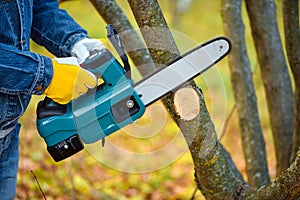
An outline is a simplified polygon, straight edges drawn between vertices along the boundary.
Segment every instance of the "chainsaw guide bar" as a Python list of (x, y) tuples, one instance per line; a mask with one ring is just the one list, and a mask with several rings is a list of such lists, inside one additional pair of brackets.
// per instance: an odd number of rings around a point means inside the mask
[(220, 60), (227, 55), (230, 50), (230, 43), (228, 39), (221, 37), (210, 41), (202, 45), (198, 46), (177, 58), (169, 63), (163, 68), (156, 71), (139, 82), (135, 84), (134, 88), (139, 95), (145, 106), (147, 106), (156, 101), (160, 99), (169, 93), (172, 92), (184, 84), (190, 81), (199, 75), (212, 66)]

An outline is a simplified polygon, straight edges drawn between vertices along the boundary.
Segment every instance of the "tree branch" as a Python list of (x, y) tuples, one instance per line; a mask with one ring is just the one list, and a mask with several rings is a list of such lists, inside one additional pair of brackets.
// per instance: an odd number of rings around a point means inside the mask
[(278, 175), (289, 167), (290, 161), (293, 137), (293, 118), (294, 101), (290, 78), (288, 72), (277, 24), (276, 9), (273, 0), (246, 0), (246, 5), (247, 11), (250, 19), (250, 23), (259, 63), (261, 68), (261, 73), (266, 95), (268, 108), (274, 141), (277, 164), (277, 175)]
[(265, 144), (260, 123), (258, 111), (255, 91), (252, 79), (252, 73), (250, 67), (250, 62), (247, 53), (244, 36), (244, 26), (241, 14), (241, 0), (222, 0), (222, 14), (225, 32), (231, 41), (232, 45), (232, 49), (229, 58), (231, 78), (231, 82), (236, 103), (237, 108), (242, 139), (243, 150), (246, 163), (246, 170), (249, 184), (253, 187), (257, 188), (269, 182), (270, 181), (268, 173), (268, 169), (266, 155)]
[(300, 41), (299, 18), (299, 13), (298, 0), (283, 0), (283, 12), (284, 28), (286, 47), (287, 54), (289, 62), (291, 68), (295, 83), (295, 95), (294, 93), (295, 100), (294, 117), (295, 115), (294, 124), (294, 140), (292, 153), (291, 160), (294, 160), (297, 152), (300, 146)]

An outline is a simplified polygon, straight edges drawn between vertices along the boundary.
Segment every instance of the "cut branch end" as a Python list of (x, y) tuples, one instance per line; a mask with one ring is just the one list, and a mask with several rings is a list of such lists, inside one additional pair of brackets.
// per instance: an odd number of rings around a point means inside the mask
[(174, 100), (175, 109), (177, 114), (184, 120), (193, 120), (200, 112), (200, 101), (199, 97), (197, 93), (193, 88), (189, 87), (186, 87), (179, 90), (175, 93)]

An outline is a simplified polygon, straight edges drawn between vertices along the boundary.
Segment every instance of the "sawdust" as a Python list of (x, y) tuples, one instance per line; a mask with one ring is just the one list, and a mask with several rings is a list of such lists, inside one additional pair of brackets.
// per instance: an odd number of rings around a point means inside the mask
[(200, 100), (196, 92), (193, 88), (189, 87), (187, 87), (177, 90), (174, 96), (174, 102), (176, 113), (184, 120), (191, 120), (193, 119), (199, 114), (200, 110), (200, 104), (199, 102)]

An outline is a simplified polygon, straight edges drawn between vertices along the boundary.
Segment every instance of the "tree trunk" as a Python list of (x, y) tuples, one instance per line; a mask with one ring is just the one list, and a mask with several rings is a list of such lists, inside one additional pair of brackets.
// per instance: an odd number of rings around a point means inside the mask
[(266, 94), (268, 108), (275, 146), (277, 165), (277, 175), (278, 175), (289, 167), (293, 140), (293, 116), (294, 102), (290, 78), (288, 72), (277, 25), (276, 10), (274, 2), (271, 0), (247, 0), (246, 3), (247, 10), (250, 20), (253, 38), (254, 40), (259, 63)]
[(284, 27), (285, 37), (286, 49), (289, 62), (291, 68), (295, 83), (295, 95), (294, 93), (295, 101), (295, 106), (294, 113), (295, 117), (294, 122), (294, 140), (291, 161), (295, 159), (296, 153), (300, 146), (300, 42), (299, 19), (299, 13), (298, 0), (283, 0), (283, 13)]
[(249, 184), (253, 187), (257, 188), (269, 182), (268, 168), (266, 160), (266, 156), (265, 145), (259, 118), (257, 105), (256, 96), (252, 79), (252, 74), (246, 48), (244, 36), (244, 26), (241, 14), (241, 0), (222, 0), (222, 17), (223, 17), (225, 33), (229, 38), (232, 44), (231, 54), (229, 54), (229, 58), (231, 77), (231, 82), (237, 107), (242, 138), (243, 150), (246, 162), (246, 170)]

